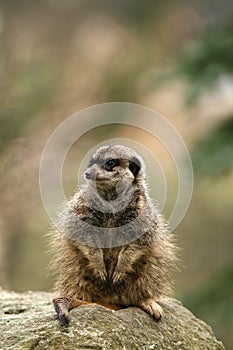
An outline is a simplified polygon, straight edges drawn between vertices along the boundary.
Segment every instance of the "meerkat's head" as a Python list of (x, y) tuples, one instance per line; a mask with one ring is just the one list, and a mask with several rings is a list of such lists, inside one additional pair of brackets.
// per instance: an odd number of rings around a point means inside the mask
[(124, 193), (128, 190), (139, 186), (139, 184), (143, 181), (145, 170), (145, 166), (141, 157), (133, 150), (125, 146), (119, 145), (111, 145), (109, 146), (103, 146), (96, 151), (91, 158), (84, 175), (87, 180), (93, 185), (93, 183), (99, 193), (104, 192), (114, 193), (115, 189), (115, 196), (120, 193)]

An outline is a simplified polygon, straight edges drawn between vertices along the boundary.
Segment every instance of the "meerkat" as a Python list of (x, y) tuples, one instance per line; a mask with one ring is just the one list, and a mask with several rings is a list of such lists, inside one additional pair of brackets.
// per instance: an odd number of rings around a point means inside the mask
[(58, 228), (53, 236), (53, 245), (56, 256), (53, 266), (57, 274), (57, 280), (55, 286), (55, 295), (53, 302), (58, 318), (63, 325), (69, 325), (69, 311), (74, 308), (85, 304), (96, 303), (116, 310), (130, 306), (139, 307), (159, 321), (164, 313), (159, 301), (170, 293), (172, 289), (171, 272), (175, 266), (176, 256), (176, 248), (172, 236), (167, 230), (167, 226), (150, 197), (147, 188), (145, 165), (143, 160), (133, 149), (120, 145), (110, 145), (99, 148), (92, 156), (84, 174), (85, 184), (66, 204), (60, 215)]

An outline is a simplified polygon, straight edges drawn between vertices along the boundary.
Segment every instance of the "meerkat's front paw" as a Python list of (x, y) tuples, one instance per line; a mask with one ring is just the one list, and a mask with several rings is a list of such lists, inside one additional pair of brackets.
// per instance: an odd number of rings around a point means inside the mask
[(141, 303), (140, 304), (139, 306), (145, 311), (156, 319), (157, 321), (160, 320), (163, 315), (163, 310), (161, 306), (156, 302), (155, 301), (150, 299), (150, 300), (145, 301)]
[(122, 274), (119, 272), (114, 272), (113, 277), (112, 275), (112, 280), (114, 284), (118, 283), (122, 278)]
[(107, 278), (107, 274), (106, 270), (101, 270), (103, 271), (97, 271), (96, 275), (103, 281), (105, 282)]
[(116, 268), (112, 276), (112, 280), (114, 284), (116, 284), (122, 282), (124, 280), (126, 273), (127, 272), (123, 271), (125, 270), (117, 267)]
[(104, 282), (106, 281), (107, 277), (107, 272), (105, 266), (100, 265), (98, 266), (94, 266), (96, 267), (92, 268), (92, 272), (95, 277), (95, 278), (99, 278), (100, 279)]
[(127, 274), (128, 274), (132, 271), (132, 267), (126, 264), (126, 261), (124, 265), (122, 262), (118, 261), (117, 265), (116, 266), (112, 276), (112, 280), (114, 284), (118, 284), (122, 282), (123, 282), (123, 280), (127, 278)]

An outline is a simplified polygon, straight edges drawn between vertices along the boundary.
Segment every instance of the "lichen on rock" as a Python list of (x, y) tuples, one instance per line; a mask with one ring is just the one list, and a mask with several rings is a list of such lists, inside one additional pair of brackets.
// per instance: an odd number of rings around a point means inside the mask
[(97, 349), (105, 350), (109, 349), (114, 350), (122, 349), (179, 350), (224, 350), (223, 344), (216, 339), (210, 327), (198, 319), (177, 300), (168, 298), (161, 301), (164, 311), (164, 316), (160, 322), (156, 322), (153, 318), (139, 308), (131, 307), (117, 311), (113, 311), (97, 305), (82, 306), (71, 311), (71, 321), (69, 327), (62, 327), (56, 318), (52, 305), (52, 294), (43, 292), (30, 292), (19, 294), (12, 292), (0, 291), (1, 318), (0, 323), (1, 330), (0, 345), (0, 350), (50, 350), (63, 349), (72, 350)]

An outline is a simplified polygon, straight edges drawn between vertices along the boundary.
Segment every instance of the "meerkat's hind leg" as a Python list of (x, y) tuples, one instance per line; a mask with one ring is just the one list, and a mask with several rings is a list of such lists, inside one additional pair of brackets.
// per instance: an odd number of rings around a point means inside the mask
[(53, 301), (54, 308), (57, 314), (58, 318), (63, 326), (67, 326), (69, 323), (69, 309), (71, 301), (71, 298), (61, 297), (59, 298), (54, 298)]
[(163, 310), (161, 306), (155, 301), (151, 299), (145, 301), (140, 303), (139, 306), (142, 309), (155, 318), (156, 321), (158, 321), (162, 318), (163, 314)]
[(60, 321), (63, 326), (67, 326), (69, 323), (70, 319), (69, 315), (69, 311), (73, 309), (82, 305), (93, 304), (89, 302), (83, 300), (70, 298), (66, 297), (59, 297), (53, 299), (53, 302), (55, 310)]

